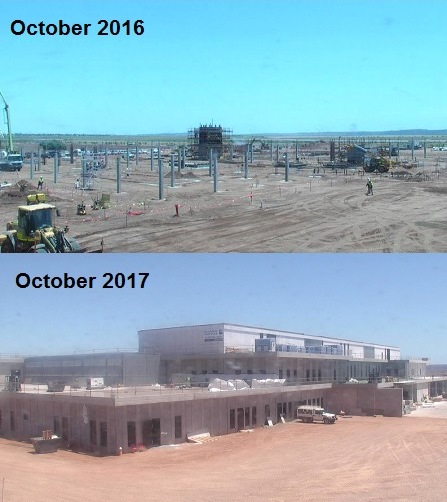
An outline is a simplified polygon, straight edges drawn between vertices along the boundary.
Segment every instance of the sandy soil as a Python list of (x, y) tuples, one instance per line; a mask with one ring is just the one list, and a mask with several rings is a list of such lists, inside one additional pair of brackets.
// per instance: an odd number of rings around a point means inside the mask
[(197, 501), (259, 500), (284, 501), (298, 498), (307, 501), (320, 500), (345, 501), (445, 501), (445, 474), (447, 467), (447, 405), (441, 418), (430, 418), (431, 411), (426, 409), (402, 418), (364, 417), (340, 418), (335, 425), (307, 424), (292, 422), (268, 428), (255, 429), (253, 433), (241, 433), (220, 437), (201, 445), (185, 444), (175, 447), (163, 447), (117, 457), (97, 458), (65, 451), (42, 455), (35, 454), (31, 445), (0, 439), (0, 481), (4, 482), (3, 500), (10, 502), (25, 501), (91, 501), (106, 500), (110, 502), (142, 500)]
[[(213, 190), (213, 179), (209, 177), (207, 169), (186, 169), (172, 187), (166, 161), (164, 200), (159, 200), (158, 173), (151, 171), (149, 159), (141, 160), (137, 167), (133, 160), (127, 172), (123, 160), (121, 193), (116, 193), (116, 170), (114, 157), (109, 158), (110, 167), (99, 171), (93, 181), (92, 190), (75, 190), (75, 180), (80, 177), (81, 164), (62, 163), (56, 184), (53, 183), (52, 158), (42, 169), (49, 201), (57, 205), (61, 215), (58, 219), (59, 226), (68, 225), (73, 236), (88, 250), (98, 249), (103, 239), (105, 252), (447, 252), (447, 225), (445, 218), (447, 207), (447, 152), (430, 152), (406, 177), (372, 175), (375, 195), (366, 197), (366, 178), (353, 169), (345, 173), (321, 167), (314, 156), (306, 159), (308, 166), (303, 169), (290, 168), (289, 182), (284, 182), (284, 168), (275, 168), (268, 158), (256, 160), (249, 167), (249, 178), (245, 179), (241, 163), (219, 163), (220, 176), (217, 194)], [(87, 216), (76, 216), (76, 205), (83, 200), (88, 206), (103, 193), (111, 193), (111, 209), (94, 211), (89, 208)], [(6, 196), (4, 188), (0, 198), (0, 214), (4, 223), (16, 217), (18, 198)], [(29, 167), (25, 166), (20, 174), (4, 173), (5, 181), (16, 182), (18, 176), (27, 180), (30, 186), (37, 183), (37, 173), (29, 180)], [(175, 216), (175, 204), (179, 204), (179, 217)]]

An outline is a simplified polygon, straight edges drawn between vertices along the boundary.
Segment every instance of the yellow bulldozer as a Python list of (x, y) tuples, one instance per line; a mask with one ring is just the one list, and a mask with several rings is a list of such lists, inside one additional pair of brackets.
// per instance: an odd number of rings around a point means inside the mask
[(69, 253), (82, 252), (78, 242), (75, 239), (65, 236), (68, 231), (68, 227), (61, 229), (54, 224), (54, 214), (56, 210), (55, 206), (45, 202), (45, 194), (35, 194), (27, 196), (27, 205), (22, 205), (18, 207), (18, 220), (16, 221), (7, 223), (6, 232), (0, 233), (0, 253), (20, 253), (24, 252), (47, 253)]
[(392, 167), (392, 163), (389, 158), (382, 156), (377, 157), (372, 157), (370, 160), (369, 165), (364, 166), (364, 171), (369, 173), (370, 172), (375, 172), (384, 173), (389, 171), (390, 167)]

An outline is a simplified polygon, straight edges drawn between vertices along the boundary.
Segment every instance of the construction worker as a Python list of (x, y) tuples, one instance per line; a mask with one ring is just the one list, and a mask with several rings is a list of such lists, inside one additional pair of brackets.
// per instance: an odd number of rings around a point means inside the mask
[(43, 189), (43, 176), (40, 176), (38, 183), (37, 189), (39, 189), (37, 190)]
[(367, 185), (366, 183), (367, 190), (367, 194), (365, 195), (373, 195), (373, 184), (370, 178), (367, 178)]

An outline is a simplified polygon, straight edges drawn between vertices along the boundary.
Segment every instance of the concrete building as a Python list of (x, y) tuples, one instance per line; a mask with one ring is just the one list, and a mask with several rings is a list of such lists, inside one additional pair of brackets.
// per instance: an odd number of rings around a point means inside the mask
[[(393, 346), (223, 323), (145, 330), (139, 331), (139, 352), (81, 354), (25, 358), (22, 362), (23, 377), (20, 391), (6, 390), (0, 393), (0, 435), (25, 441), (49, 429), (62, 437), (67, 447), (103, 454), (115, 454), (121, 447), (125, 452), (140, 448), (184, 442), (197, 431), (208, 431), (212, 436), (231, 433), (243, 429), (264, 426), (268, 418), (274, 423), (295, 418), (296, 407), (301, 404), (317, 404), (337, 413), (341, 410), (356, 415), (379, 414), (396, 417), (403, 416), (403, 399), (421, 399), (433, 392), (439, 393), (446, 390), (447, 379), (425, 380), (426, 359), (400, 359), (400, 349)], [(217, 392), (208, 391), (208, 383), (215, 378), (245, 380), (250, 385), (247, 389)], [(88, 377), (103, 377), (107, 388), (86, 390), (82, 382)], [(64, 392), (48, 392), (46, 383), (60, 379), (66, 383)], [(276, 382), (268, 381), (267, 377), (276, 378)]]
[(402, 416), (402, 389), (392, 388), (392, 384), (357, 385), (346, 385), (333, 390), (331, 384), (311, 384), (306, 386), (272, 387), (226, 392), (210, 392), (206, 389), (132, 388), (123, 388), (88, 391), (67, 390), (62, 393), (46, 393), (26, 385), (22, 392), (0, 392), (0, 434), (4, 437), (21, 440), (28, 440), (32, 437), (40, 436), (43, 430), (50, 430), (63, 438), (65, 447), (103, 454), (116, 454), (119, 448), (128, 453), (138, 447), (150, 447), (185, 442), (190, 435), (207, 430), (211, 436), (223, 435), (245, 429), (263, 426), (269, 418), (276, 424), (282, 417), (286, 420), (294, 419), (297, 406), (301, 404), (321, 405), (337, 412), (341, 409), (358, 413), (372, 413), (375, 409), (388, 416)]
[(96, 377), (102, 377), (106, 386), (112, 386), (123, 385), (128, 386), (154, 384), (158, 382), (159, 366), (159, 355), (154, 353), (118, 352), (98, 352), (87, 354), (81, 354), (54, 356), (38, 356), (25, 358), (23, 364), (23, 378), (24, 382), (36, 384), (46, 384), (51, 381), (63, 381), (66, 385), (77, 386), (85, 386), (87, 378)]
[(159, 383), (171, 383), (172, 375), (184, 374), (194, 376), (193, 380), (206, 384), (211, 378), (241, 378), (246, 379), (272, 377), (287, 379), (287, 383), (326, 382), (344, 382), (352, 378), (372, 381), (386, 376), (394, 361), (400, 360), (400, 349), (393, 346), (369, 343), (335, 338), (311, 336), (306, 334), (223, 323), (145, 330), (139, 331), (139, 352), (155, 352), (160, 354), (160, 368)]

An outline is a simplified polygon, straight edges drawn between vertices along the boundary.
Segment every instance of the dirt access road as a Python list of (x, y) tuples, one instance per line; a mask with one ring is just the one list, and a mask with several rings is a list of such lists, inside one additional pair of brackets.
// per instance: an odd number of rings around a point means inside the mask
[(105, 500), (112, 502), (149, 500), (190, 501), (285, 501), (298, 499), (305, 501), (444, 501), (446, 497), (445, 474), (447, 467), (447, 418), (430, 418), (416, 414), (400, 418), (366, 417), (340, 418), (335, 425), (307, 424), (292, 422), (268, 428), (260, 428), (251, 433), (239, 433), (217, 438), (203, 445), (184, 444), (177, 447), (163, 447), (121, 456), (100, 458), (63, 451), (41, 455), (35, 454), (31, 445), (0, 440), (0, 480), (4, 479), (4, 502), (93, 501)]
[[(62, 163), (57, 182), (53, 183), (52, 167), (48, 164), (42, 168), (48, 200), (57, 206), (61, 215), (57, 220), (60, 226), (68, 225), (73, 236), (88, 250), (97, 249), (103, 240), (105, 252), (447, 252), (447, 224), (445, 217), (447, 210), (447, 163), (434, 158), (425, 160), (423, 168), (411, 169), (406, 176), (372, 175), (375, 195), (366, 197), (366, 176), (360, 176), (358, 170), (335, 171), (316, 164), (316, 159), (310, 158), (305, 169), (290, 168), (289, 181), (284, 180), (285, 170), (261, 161), (250, 165), (247, 179), (240, 163), (220, 163), (218, 189), (214, 194), (213, 178), (209, 176), (208, 169), (187, 169), (177, 176), (172, 188), (169, 171), (165, 175), (163, 200), (159, 200), (158, 173), (150, 170), (149, 160), (142, 160), (137, 167), (133, 161), (128, 170), (123, 172), (120, 193), (116, 193), (116, 167), (99, 170), (90, 190), (74, 190), (75, 182), (80, 175), (80, 164)], [(4, 222), (15, 218), (20, 197), (7, 196), (4, 188), (0, 198), (0, 213)], [(111, 195), (111, 209), (94, 211), (89, 207), (103, 192)], [(76, 216), (76, 205), (82, 201), (87, 204), (87, 216)], [(6, 172), (8, 180), (15, 183), (18, 175)], [(27, 179), (30, 188), (38, 182), (36, 173), (33, 180)], [(29, 175), (25, 166), (19, 176)], [(179, 205), (179, 216), (176, 216), (175, 204)], [(112, 157), (108, 165), (115, 165)]]

